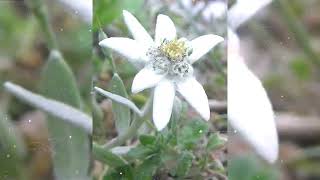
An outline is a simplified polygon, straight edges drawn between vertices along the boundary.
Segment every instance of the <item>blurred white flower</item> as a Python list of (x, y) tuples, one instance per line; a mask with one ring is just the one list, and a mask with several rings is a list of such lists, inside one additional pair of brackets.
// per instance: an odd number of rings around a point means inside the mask
[(204, 120), (209, 120), (210, 114), (207, 96), (201, 84), (197, 81), (193, 75), (193, 69), (191, 65), (212, 49), (217, 44), (223, 41), (222, 37), (212, 34), (201, 36), (191, 41), (189, 41), (184, 38), (177, 38), (174, 24), (168, 16), (160, 14), (157, 18), (155, 34), (155, 41), (151, 37), (134, 16), (127, 11), (123, 11), (124, 18), (125, 22), (133, 36), (134, 40), (129, 38), (113, 37), (102, 40), (99, 44), (104, 47), (110, 48), (127, 57), (129, 61), (137, 66), (142, 68), (133, 80), (132, 89), (133, 94), (148, 88), (155, 87), (154, 91), (153, 110), (153, 120), (155, 125), (158, 130), (162, 130), (166, 126), (170, 119), (172, 111), (175, 92), (178, 91), (185, 99), (201, 116)]
[(249, 19), (260, 10), (271, 2), (273, 0), (237, 0), (237, 2), (229, 9), (228, 14), (228, 23), (230, 27), (234, 30), (236, 30), (238, 27)]
[(62, 3), (69, 8), (74, 11), (75, 14), (80, 16), (84, 21), (91, 24), (93, 15), (92, 14), (93, 10), (92, 5), (93, 4), (92, 0), (80, 0), (82, 1), (76, 0), (58, 0)]
[(205, 20), (210, 21), (212, 17), (213, 18), (220, 18), (226, 15), (227, 9), (227, 5), (225, 1), (209, 1), (208, 4), (204, 10), (203, 9), (202, 16), (203, 16)]
[[(197, 14), (201, 13), (201, 16), (205, 19), (203, 20), (210, 21), (212, 17), (213, 18), (219, 18), (224, 16), (225, 15), (226, 15), (227, 10), (227, 6), (226, 2), (222, 0), (214, 1), (207, 1), (209, 2), (201, 1), (197, 1), (193, 2), (193, 0), (181, 0), (182, 7), (189, 13), (193, 16), (197, 15)], [(179, 9), (177, 8), (176, 8), (174, 9)]]
[(193, 16), (198, 14), (205, 6), (205, 2), (203, 1), (198, 1), (194, 2), (193, 0), (180, 0), (181, 4), (183, 7), (184, 8), (192, 15), (193, 15)]
[(252, 145), (259, 155), (271, 163), (277, 160), (278, 156), (278, 137), (275, 124), (274, 115), (270, 101), (260, 81), (248, 68), (245, 63), (243, 58), (240, 53), (240, 43), (237, 35), (235, 32), (237, 27), (250, 18), (254, 13), (267, 4), (271, 0), (258, 0), (260, 1), (252, 0), (239, 0), (230, 10), (228, 14), (228, 22), (229, 26), (228, 35), (228, 115), (230, 124), (239, 132), (243, 135), (246, 140)]

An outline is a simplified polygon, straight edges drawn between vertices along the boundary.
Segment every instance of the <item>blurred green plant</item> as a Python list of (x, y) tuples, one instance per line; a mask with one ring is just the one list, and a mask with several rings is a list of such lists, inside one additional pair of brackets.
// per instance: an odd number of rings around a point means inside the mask
[[(6, 89), (22, 100), (37, 108), (41, 109), (49, 113), (47, 117), (51, 143), (54, 174), (55, 178), (60, 180), (79, 179), (84, 180), (89, 179), (90, 151), (90, 140), (88, 134), (92, 131), (91, 118), (81, 111), (84, 107), (76, 80), (72, 71), (65, 61), (59, 49), (56, 37), (49, 21), (45, 2), (38, 0), (28, 0), (27, 5), (33, 13), (35, 18), (39, 22), (39, 27), (46, 39), (50, 54), (48, 59), (44, 66), (41, 76), (40, 89), (42, 96), (32, 93), (20, 87), (10, 83), (5, 83)], [(87, 124), (88, 129), (82, 127), (81, 123)], [(67, 123), (65, 121), (72, 121)], [(79, 125), (71, 124), (74, 123)]]
[(5, 115), (0, 109), (0, 166), (0, 179), (11, 179), (26, 180), (28, 179), (28, 175), (26, 171), (24, 161), (26, 157), (26, 151), (24, 142), (23, 142), (21, 134), (19, 133), (11, 122), (7, 115)]
[(228, 168), (229, 176), (229, 180), (277, 180), (280, 178), (279, 174), (276, 170), (276, 167), (272, 167), (268, 165), (262, 163), (257, 157), (247, 155), (249, 156), (244, 156), (234, 157), (229, 160), (228, 164), (229, 164)]

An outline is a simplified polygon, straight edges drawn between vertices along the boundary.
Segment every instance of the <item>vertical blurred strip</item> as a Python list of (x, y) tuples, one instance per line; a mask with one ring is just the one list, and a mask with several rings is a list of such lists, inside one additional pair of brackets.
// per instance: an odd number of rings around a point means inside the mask
[(27, 179), (27, 175), (23, 164), (26, 153), (24, 144), (22, 138), (19, 133), (11, 122), (7, 115), (5, 115), (1, 110), (0, 113), (0, 179), (8, 179), (25, 180)]

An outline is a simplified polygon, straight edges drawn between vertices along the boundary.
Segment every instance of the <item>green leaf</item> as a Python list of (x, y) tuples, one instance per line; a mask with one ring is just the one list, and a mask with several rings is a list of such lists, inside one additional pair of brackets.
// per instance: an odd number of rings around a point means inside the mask
[(136, 1), (128, 0), (94, 0), (93, 5), (94, 3), (94, 12), (93, 25), (93, 29), (96, 30), (106, 25), (110, 24), (113, 20), (117, 18), (122, 14), (122, 10), (127, 10), (133, 12), (137, 10), (142, 6), (143, 0), (134, 0)]
[(161, 161), (159, 157), (160, 156), (152, 156), (144, 161), (135, 169), (135, 173), (134, 180), (151, 180), (154, 178), (152, 178), (158, 167)]
[[(130, 116), (130, 110), (129, 108), (118, 103), (113, 101), (112, 105), (112, 109), (115, 116), (115, 123), (118, 134), (121, 134), (127, 130), (130, 124), (131, 119)], [(124, 85), (122, 80), (119, 76), (118, 74), (114, 74), (114, 75), (110, 83), (111, 88), (110, 92), (121, 96), (125, 98), (128, 98), (128, 94), (127, 93)]]
[(27, 178), (23, 178), (25, 171), (23, 162), (26, 155), (25, 146), (23, 142), (22, 138), (19, 132), (17, 131), (16, 130), (14, 126), (7, 117), (1, 111), (0, 114), (0, 168), (0, 177), (6, 176), (5, 180), (6, 179), (25, 179)]
[[(53, 158), (54, 172), (57, 179), (62, 180), (67, 180), (76, 178), (83, 179), (88, 179), (87, 174), (90, 163), (90, 153), (89, 144), (90, 142), (87, 133), (81, 129), (74, 126), (52, 116), (48, 115), (48, 124), (51, 142), (54, 154)], [(78, 91), (75, 79), (71, 70), (58, 51), (52, 51), (48, 60), (43, 70), (40, 86), (40, 90), (43, 95), (50, 98), (55, 99), (79, 109), (81, 109), (81, 101), (79, 91)]]
[(221, 147), (225, 144), (225, 141), (221, 139), (221, 136), (220, 138), (219, 133), (215, 133), (211, 135), (208, 140), (207, 146), (207, 150), (210, 151), (215, 150)]
[(139, 139), (140, 143), (145, 146), (152, 145), (154, 145), (156, 141), (156, 137), (151, 135), (143, 135), (145, 134), (141, 135), (140, 134)]
[(208, 132), (208, 123), (200, 119), (195, 119), (193, 120), (185, 126), (182, 129), (178, 134), (178, 142), (181, 147), (188, 149), (192, 149), (197, 145), (199, 140)]
[(144, 159), (156, 153), (157, 151), (157, 149), (155, 148), (146, 147), (141, 145), (138, 145), (138, 146), (132, 149), (127, 153), (127, 157), (133, 159)]
[(126, 165), (127, 163), (123, 158), (117, 155), (112, 153), (111, 151), (106, 149), (95, 143), (93, 143), (93, 147), (92, 152), (93, 150), (93, 156), (95, 159), (100, 161), (112, 167), (117, 167)]
[(192, 165), (193, 155), (189, 152), (187, 151), (183, 151), (178, 160), (178, 164), (177, 168), (176, 173), (178, 177), (185, 177), (188, 173)]
[(131, 167), (131, 166), (128, 165), (126, 166), (117, 167), (116, 169), (111, 169), (106, 173), (108, 174), (104, 175), (103, 180), (133, 180), (133, 171)]

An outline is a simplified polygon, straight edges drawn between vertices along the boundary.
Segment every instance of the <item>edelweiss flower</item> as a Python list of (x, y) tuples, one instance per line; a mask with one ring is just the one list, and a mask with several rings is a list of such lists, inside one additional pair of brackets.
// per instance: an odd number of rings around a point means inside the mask
[(160, 14), (157, 18), (155, 34), (155, 41), (151, 37), (134, 16), (127, 11), (123, 11), (124, 20), (132, 34), (134, 39), (118, 37), (113, 37), (102, 40), (99, 45), (110, 48), (116, 51), (129, 59), (128, 60), (137, 66), (142, 68), (134, 78), (132, 86), (132, 92), (137, 93), (148, 88), (155, 87), (154, 91), (153, 110), (153, 120), (155, 125), (158, 130), (162, 130), (166, 126), (170, 119), (175, 95), (177, 90), (185, 99), (201, 116), (204, 120), (209, 120), (210, 114), (207, 96), (201, 84), (197, 81), (193, 75), (193, 71), (192, 64), (213, 48), (217, 44), (223, 41), (222, 37), (212, 34), (201, 36), (191, 41), (189, 41), (184, 38), (177, 38), (176, 31), (174, 24), (168, 16)]
[(228, 22), (229, 26), (228, 35), (228, 115), (230, 124), (251, 144), (258, 153), (260, 155), (269, 162), (273, 162), (277, 160), (278, 154), (278, 137), (271, 103), (260, 81), (249, 69), (246, 65), (243, 57), (240, 52), (240, 43), (237, 35), (235, 32), (238, 27), (252, 16), (256, 12), (261, 8), (271, 2), (271, 0), (262, 0), (258, 2), (251, 0), (240, 0), (228, 11)]

